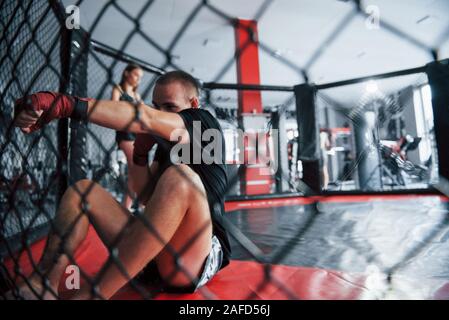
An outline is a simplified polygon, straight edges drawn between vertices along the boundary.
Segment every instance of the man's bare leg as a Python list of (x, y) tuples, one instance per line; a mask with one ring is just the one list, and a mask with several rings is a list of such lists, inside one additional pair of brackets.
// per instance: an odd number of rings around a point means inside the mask
[[(69, 255), (73, 256), (74, 252), (86, 237), (89, 225), (89, 220), (93, 222), (102, 240), (106, 245), (110, 244), (125, 226), (131, 214), (121, 206), (110, 194), (97, 184), (88, 180), (81, 180), (67, 190), (62, 198), (54, 224), (54, 228), (48, 238), (45, 250), (38, 265), (40, 273), (46, 275), (45, 279), (35, 271), (28, 280), (33, 289), (42, 298), (47, 299), (56, 298), (53, 293), (57, 293), (60, 279), (63, 272), (70, 261)], [(20, 286), (20, 295), (26, 299), (34, 299), (38, 298), (28, 284), (24, 283)], [(83, 213), (81, 195), (83, 195), (87, 210)], [(48, 286), (42, 285), (45, 280)], [(63, 243), (61, 236), (65, 238)]]
[[(211, 218), (206, 195), (201, 180), (193, 170), (184, 165), (169, 167), (161, 176), (147, 205), (143, 216), (162, 239), (162, 241), (138, 219), (128, 228), (118, 245), (118, 257), (128, 276), (124, 275), (115, 264), (109, 264), (104, 267), (103, 274), (97, 283), (97, 287), (103, 297), (109, 298), (145, 267), (148, 262), (155, 258), (162, 276), (166, 278), (170, 277), (170, 284), (178, 286), (191, 284), (191, 276), (196, 277), (201, 272), (203, 264), (211, 249), (212, 227)], [(175, 260), (172, 253), (172, 249), (181, 252), (182, 248), (187, 248), (180, 257), (183, 268), (189, 275), (181, 271), (172, 276), (176, 268)], [(92, 297), (88, 289), (80, 291), (74, 298), (79, 299), (87, 299)]]

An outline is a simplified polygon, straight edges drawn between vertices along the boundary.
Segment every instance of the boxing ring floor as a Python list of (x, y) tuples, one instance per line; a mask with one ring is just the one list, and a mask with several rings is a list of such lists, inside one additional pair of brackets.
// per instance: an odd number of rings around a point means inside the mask
[[(229, 266), (218, 273), (211, 282), (194, 294), (157, 294), (154, 299), (407, 299), (449, 299), (449, 231), (448, 198), (436, 195), (388, 195), (384, 196), (331, 196), (308, 198), (287, 198), (226, 202), (227, 217), (236, 230), (238, 241), (231, 236), (233, 259)], [(86, 274), (94, 275), (108, 257), (107, 252), (92, 227), (87, 238), (76, 253), (75, 259)], [(25, 274), (32, 270), (32, 260), (36, 261), (44, 247), (45, 239), (41, 239), (32, 245), (30, 251), (15, 257)], [(142, 299), (141, 295), (129, 285), (118, 292), (112, 299)], [(4, 263), (12, 273), (14, 262), (10, 259)]]

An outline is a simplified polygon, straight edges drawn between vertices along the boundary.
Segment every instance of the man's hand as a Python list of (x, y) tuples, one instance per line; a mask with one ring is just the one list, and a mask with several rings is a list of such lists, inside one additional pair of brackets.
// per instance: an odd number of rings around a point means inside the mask
[[(23, 132), (27, 134), (32, 132), (32, 128), (37, 122), (41, 115), (42, 115), (43, 111), (39, 111), (31, 109), (25, 109), (25, 110), (18, 112), (18, 114), (15, 118), (15, 120), (14, 125), (20, 128)], [(16, 108), (17, 106), (17, 101), (16, 103)]]
[(150, 134), (137, 134), (136, 139), (134, 143), (133, 160), (134, 164), (140, 166), (147, 166), (148, 164), (148, 154), (149, 152), (156, 142), (152, 135)]
[[(39, 92), (22, 98), (16, 101), (14, 110), (15, 118), (14, 125), (21, 128), (24, 133), (30, 133), (39, 129), (53, 120), (73, 116), (75, 112), (78, 117), (87, 116), (87, 103), (88, 99), (82, 99), (58, 93), (50, 92)], [(78, 104), (78, 102), (83, 102), (84, 104)], [(73, 111), (77, 108), (77, 112)]]

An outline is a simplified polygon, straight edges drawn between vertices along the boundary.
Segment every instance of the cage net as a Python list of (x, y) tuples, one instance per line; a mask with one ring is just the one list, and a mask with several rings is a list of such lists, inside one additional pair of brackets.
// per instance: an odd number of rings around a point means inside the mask
[[(364, 191), (389, 190), (425, 189), (438, 181), (438, 167), (437, 150), (434, 132), (434, 121), (427, 77), (423, 72), (414, 75), (394, 77), (390, 79), (320, 90), (318, 96), (321, 156), (326, 177), (322, 187), (328, 190), (360, 190)], [(349, 91), (358, 93), (359, 99), (351, 102), (339, 101), (338, 97), (345, 96)], [(388, 88), (392, 94), (380, 88)], [(400, 88), (395, 92), (393, 86)]]
[[(30, 294), (36, 298), (67, 298), (50, 284), (48, 264), (55, 263), (56, 254), (64, 254), (67, 263), (77, 265), (75, 248), (69, 246), (82, 225), (82, 233), (92, 232), (88, 225), (92, 225), (108, 252), (93, 276), (91, 270), (80, 270), (82, 285), (88, 287), (90, 298), (105, 298), (102, 293), (105, 278), (112, 269), (119, 273), (140, 298), (154, 299), (165, 289), (154, 284), (143, 283), (129, 272), (129, 263), (118, 249), (137, 225), (150, 235), (155, 243), (169, 253), (176, 267), (168, 279), (180, 272), (195, 284), (199, 281), (184, 265), (181, 257), (204, 231), (201, 227), (181, 249), (174, 248), (154, 226), (142, 207), (135, 205), (132, 212), (119, 204), (126, 196), (137, 198), (127, 185), (128, 169), (126, 157), (116, 144), (115, 131), (90, 123), (84, 128), (85, 146), (78, 150), (70, 139), (77, 139), (75, 126), (63, 120), (52, 123), (36, 133), (25, 135), (13, 126), (14, 99), (39, 91), (61, 91), (76, 95), (76, 90), (69, 85), (72, 79), (87, 83), (87, 96), (97, 99), (110, 99), (112, 87), (119, 82), (123, 70), (128, 63), (136, 63), (145, 70), (140, 88), (143, 101), (151, 105), (152, 89), (158, 76), (166, 71), (182, 69), (177, 62), (175, 49), (202, 12), (213, 14), (231, 27), (235, 26), (236, 18), (208, 1), (198, 1), (178, 27), (170, 41), (161, 44), (156, 37), (141, 28), (142, 21), (158, 1), (145, 1), (138, 13), (129, 13), (121, 1), (103, 1), (87, 35), (102, 27), (105, 12), (112, 8), (131, 28), (120, 48), (110, 48), (92, 39), (87, 43), (67, 40), (77, 31), (66, 31), (63, 5), (58, 1), (23, 1), (5, 0), (0, 3), (1, 28), (0, 57), (1, 134), (0, 138), (1, 262), (3, 298), (30, 298)], [(338, 86), (317, 90), (316, 99), (319, 153), (321, 190), (334, 191), (386, 191), (398, 189), (427, 189), (438, 177), (437, 153), (429, 102), (429, 89), (426, 74), (416, 74), (405, 78), (383, 80), (376, 84), (384, 90), (375, 90), (368, 96), (361, 84)], [(326, 264), (331, 255), (341, 255), (337, 242), (331, 254), (317, 250), (323, 242), (323, 229), (317, 229), (317, 224), (327, 224), (327, 238), (351, 241), (351, 262), (364, 260), (362, 269), (372, 265), (385, 277), (381, 291), (375, 298), (385, 298), (395, 285), (395, 275), (414, 261), (431, 245), (441, 240), (448, 231), (446, 204), (427, 203), (437, 209), (432, 221), (426, 224), (424, 241), (410, 243), (405, 254), (390, 255), (387, 259), (380, 259), (367, 239), (345, 239), (345, 225), (338, 229), (332, 229), (332, 219), (340, 214), (319, 198), (312, 198), (309, 204), (294, 216), (285, 216), (284, 227), (295, 229), (294, 235), (276, 248), (270, 245), (270, 229), (261, 233), (243, 232), (240, 227), (243, 220), (258, 219), (238, 211), (231, 215), (224, 215), (222, 222), (231, 237), (233, 249), (241, 247), (234, 259), (249, 259), (262, 263), (264, 276), (256, 288), (274, 287), (288, 299), (301, 299), (299, 295), (271, 271), (274, 264), (288, 264), (293, 254), (301, 257), (300, 265), (343, 269), (349, 266)], [(248, 27), (248, 42), (231, 54), (211, 83), (203, 83), (202, 105), (218, 119), (223, 129), (227, 144), (228, 184), (225, 192), (229, 198), (247, 195), (241, 183), (241, 170), (247, 165), (237, 161), (241, 149), (236, 139), (238, 94), (245, 87), (215, 88), (210, 84), (220, 82), (235, 65), (235, 59), (256, 41), (260, 51), (308, 83), (309, 72), (326, 52), (326, 48), (340, 37), (353, 19), (370, 17), (360, 1), (348, 1), (349, 11), (331, 35), (319, 46), (304, 65), (300, 66), (279, 53), (262, 39), (255, 39)], [(293, 88), (269, 88), (269, 95), (261, 88), (255, 88), (262, 91), (267, 134), (273, 127), (281, 130), (286, 169), (268, 179), (267, 193), (294, 193), (309, 196), (311, 189), (303, 180), (303, 164), (299, 156), (297, 103)], [(104, 223), (96, 219), (99, 210), (96, 200), (100, 195), (97, 183), (109, 192), (121, 221), (119, 230), (105, 232)], [(78, 215), (64, 225), (54, 216), (61, 210), (61, 199), (70, 182), (79, 178), (84, 178), (81, 183), (74, 183), (70, 189)], [(154, 51), (160, 62), (142, 61), (127, 54), (127, 49), (136, 38)], [(404, 38), (437, 59), (438, 50), (429, 47), (382, 19), (381, 27), (395, 36)], [(51, 234), (42, 260), (31, 249), (33, 242), (47, 232)], [(78, 177), (68, 168), (77, 156), (87, 160), (83, 177)], [(262, 1), (253, 20), (258, 20), (270, 10), (273, 0)], [(340, 102), (338, 98), (345, 95), (345, 90), (360, 91), (360, 100)], [(74, 71), (86, 56), (88, 61), (85, 79)], [(198, 289), (202, 296), (209, 299), (217, 298), (206, 286)], [(180, 169), (179, 175), (195, 188), (199, 187)], [(137, 123), (145, 125), (137, 114), (129, 126)], [(32, 267), (25, 270), (20, 266), (25, 258)], [(284, 127), (279, 127), (279, 117), (284, 117)], [(355, 219), (358, 208), (354, 207), (351, 212)], [(247, 299), (257, 298), (254, 292)], [(399, 86), (392, 90), (392, 82)], [(366, 131), (373, 135), (367, 138)], [(31, 274), (34, 282), (28, 281)]]
[(61, 156), (59, 150), (57, 124), (51, 124), (41, 132), (28, 135), (21, 134), (12, 127), (14, 101), (18, 97), (40, 90), (59, 90), (61, 81), (60, 42), (60, 25), (51, 7), (45, 2), (30, 2), (17, 3), (13, 1), (2, 2), (1, 18), (2, 27), (1, 48), (1, 124), (1, 213), (2, 239), (20, 236), (9, 243), (12, 247), (8, 248), (2, 244), (2, 255), (8, 250), (22, 248), (33, 240), (32, 231), (44, 227), (54, 217), (57, 204), (61, 175), (58, 171), (58, 164)]

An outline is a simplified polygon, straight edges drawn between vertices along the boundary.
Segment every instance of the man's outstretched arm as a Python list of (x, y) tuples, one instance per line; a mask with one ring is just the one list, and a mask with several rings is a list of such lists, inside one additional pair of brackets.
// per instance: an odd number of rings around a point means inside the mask
[[(149, 133), (160, 137), (169, 141), (173, 131), (178, 129), (185, 130), (185, 126), (181, 116), (175, 113), (165, 112), (161, 111), (143, 104), (137, 105), (133, 105), (127, 102), (121, 101), (97, 100), (90, 100), (88, 103), (88, 120), (93, 123), (116, 130), (126, 131), (136, 133)], [(183, 142), (189, 142), (183, 139), (188, 139), (188, 134), (182, 136)]]
[(182, 142), (187, 143), (189, 138), (183, 121), (179, 114), (165, 112), (152, 108), (143, 104), (137, 105), (133, 105), (127, 102), (121, 101), (98, 100), (78, 98), (57, 93), (47, 92), (40, 92), (18, 100), (16, 103), (15, 114), (15, 125), (19, 127), (26, 133), (39, 129), (47, 123), (55, 119), (69, 117), (83, 118), (93, 123), (112, 129), (137, 133), (149, 133), (160, 137), (169, 141), (174, 130), (180, 129), (185, 131), (182, 137)]

